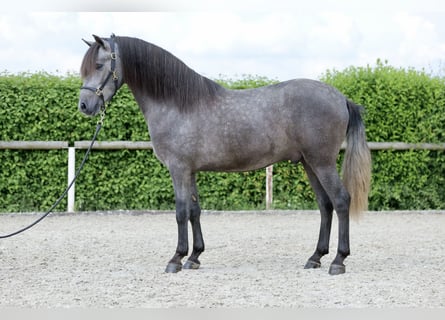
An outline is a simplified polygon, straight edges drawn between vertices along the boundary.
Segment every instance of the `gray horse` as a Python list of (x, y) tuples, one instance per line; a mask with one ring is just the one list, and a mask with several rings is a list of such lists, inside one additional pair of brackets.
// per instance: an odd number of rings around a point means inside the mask
[[(309, 259), (304, 268), (320, 268), (322, 256), (328, 253), (333, 210), (337, 213), (339, 224), (338, 251), (329, 269), (329, 274), (340, 274), (345, 272), (344, 260), (350, 254), (349, 235), (349, 215), (357, 215), (367, 208), (371, 171), (371, 156), (366, 141), (364, 125), (360, 113), (360, 108), (332, 87), (317, 81), (302, 79), (292, 80), (255, 89), (243, 90), (229, 90), (195, 72), (170, 53), (155, 45), (139, 39), (112, 35), (109, 39), (94, 36), (95, 42), (86, 42), (90, 47), (84, 56), (81, 68), (83, 83), (80, 94), (79, 108), (82, 113), (93, 116), (99, 113), (124, 83), (130, 88), (146, 120), (156, 156), (168, 168), (174, 185), (178, 231), (178, 242), (176, 251), (166, 268), (166, 272), (177, 272), (183, 269), (197, 269), (200, 265), (198, 258), (205, 248), (201, 230), (199, 197), (196, 182), (196, 173), (200, 171), (221, 171), (232, 172), (258, 169), (283, 160), (302, 163), (315, 193), (321, 214), (321, 221), (319, 237), (315, 252)], [(336, 162), (342, 143), (346, 138), (347, 144), (343, 166), (343, 183), (336, 169)], [(193, 251), (183, 266), (181, 261), (188, 253), (188, 220), (191, 224), (193, 236)]]

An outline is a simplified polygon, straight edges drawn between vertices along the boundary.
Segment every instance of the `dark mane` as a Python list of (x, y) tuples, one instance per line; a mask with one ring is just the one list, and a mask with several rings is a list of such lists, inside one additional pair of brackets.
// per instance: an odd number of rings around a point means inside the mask
[(181, 111), (186, 111), (194, 107), (199, 105), (199, 102), (211, 102), (218, 92), (222, 87), (216, 83), (200, 75), (188, 67), (180, 60), (167, 51), (157, 46), (139, 39), (124, 37), (116, 37), (122, 64), (124, 80), (132, 90), (142, 90), (150, 94), (152, 98), (160, 101), (171, 100), (179, 107)]

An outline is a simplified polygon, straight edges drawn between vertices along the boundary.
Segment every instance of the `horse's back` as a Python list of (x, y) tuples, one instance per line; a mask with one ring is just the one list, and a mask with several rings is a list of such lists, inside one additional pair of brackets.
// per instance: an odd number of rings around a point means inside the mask
[(319, 81), (307, 79), (295, 79), (253, 89), (241, 90), (230, 90), (226, 91), (224, 99), (227, 104), (236, 108), (241, 112), (244, 108), (246, 112), (254, 114), (258, 113), (278, 115), (282, 113), (291, 114), (295, 117), (308, 116), (315, 118), (323, 114), (327, 114), (335, 117), (330, 120), (337, 120), (341, 121), (347, 119), (346, 98), (335, 88), (329, 85)]
[(315, 118), (324, 114), (328, 114), (335, 117), (330, 120), (344, 120), (346, 108), (346, 100), (343, 94), (333, 87), (329, 85), (319, 81), (307, 79), (295, 79), (268, 86), (262, 88), (265, 96), (273, 96), (274, 90), (277, 96), (281, 96), (280, 100), (282, 103), (280, 107), (292, 109), (296, 117), (307, 115)]
[(239, 121), (251, 122), (253, 126), (259, 127), (264, 132), (269, 132), (271, 136), (285, 132), (292, 142), (315, 144), (317, 139), (321, 144), (330, 136), (332, 142), (339, 140), (340, 145), (345, 136), (349, 117), (346, 102), (346, 98), (335, 88), (319, 81), (304, 79), (295, 79), (276, 84), (249, 90), (228, 91), (228, 98), (225, 102)]

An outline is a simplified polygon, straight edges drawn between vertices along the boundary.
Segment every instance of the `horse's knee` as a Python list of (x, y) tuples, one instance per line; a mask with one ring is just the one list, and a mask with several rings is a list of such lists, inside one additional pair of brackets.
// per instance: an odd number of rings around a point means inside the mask
[(187, 204), (183, 201), (176, 201), (176, 220), (179, 226), (180, 225), (185, 224), (188, 222), (189, 218), (189, 212), (187, 209)]

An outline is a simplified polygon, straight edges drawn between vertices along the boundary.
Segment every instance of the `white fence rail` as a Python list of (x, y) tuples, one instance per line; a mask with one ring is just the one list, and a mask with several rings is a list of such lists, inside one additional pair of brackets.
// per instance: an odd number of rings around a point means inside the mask
[[(68, 150), (68, 184), (70, 184), (75, 174), (75, 150), (87, 149), (92, 141), (76, 141), (73, 147), (69, 147), (69, 143), (64, 141), (0, 141), (0, 150), (51, 150), (64, 149)], [(426, 150), (445, 151), (445, 143), (414, 143), (392, 142), (367, 142), (371, 150)], [(149, 150), (153, 148), (151, 141), (96, 141), (92, 149), (99, 150)], [(273, 201), (273, 166), (266, 167), (266, 209), (270, 209)], [(67, 212), (75, 212), (75, 183), (68, 193), (68, 197)], [(341, 148), (344, 149), (345, 145), (344, 143)]]

